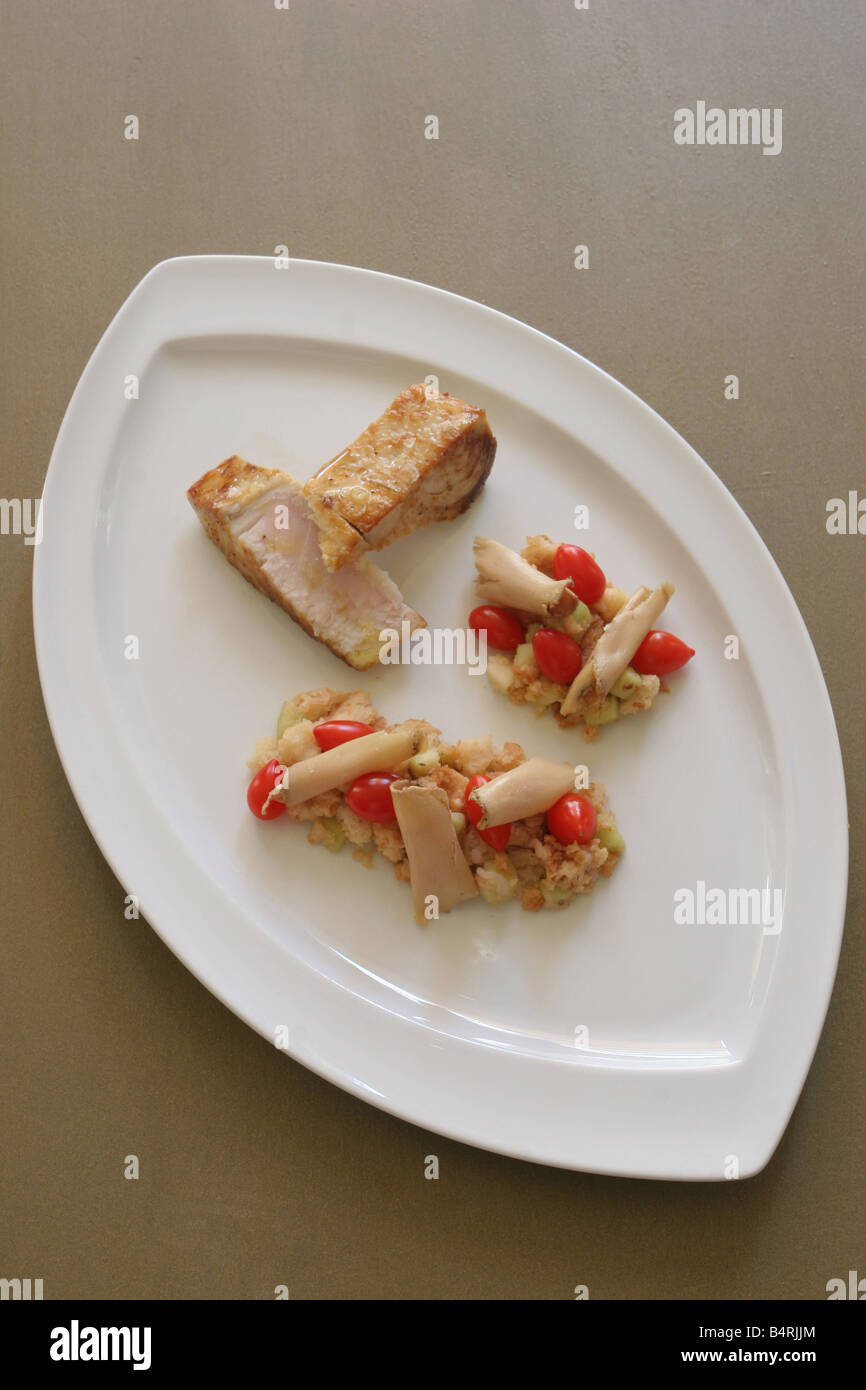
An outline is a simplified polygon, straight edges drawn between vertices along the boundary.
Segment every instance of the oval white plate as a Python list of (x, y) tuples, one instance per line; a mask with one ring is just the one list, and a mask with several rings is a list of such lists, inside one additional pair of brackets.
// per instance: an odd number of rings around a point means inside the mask
[[(44, 491), (44, 538), (34, 564), (34, 615), (40, 675), (54, 737), (78, 803), (113, 870), (174, 953), (239, 1016), (272, 1040), (285, 1027), (296, 1059), (370, 1102), (448, 1136), (539, 1162), (657, 1178), (713, 1179), (760, 1170), (783, 1133), (817, 1044), (839, 955), (847, 874), (847, 819), (838, 741), (821, 671), (798, 611), (766, 548), (726, 489), (681, 438), (626, 389), (565, 347), (499, 313), (430, 287), (363, 270), (307, 261), (282, 269), (263, 258), (195, 257), (162, 262), (144, 278), (110, 325), (81, 378), (58, 436)], [(406, 385), (426, 377), (486, 408), (500, 446), (488, 488), (466, 516), (399, 543), (379, 557), (432, 626), (462, 626), (471, 598), (471, 538), (478, 531), (517, 545), (533, 530), (588, 543), (623, 588), (672, 578), (678, 590), (665, 618), (698, 652), (650, 716), (629, 720), (592, 746), (494, 695), (485, 679), (456, 668), (395, 668), (357, 677), (247, 585), (205, 538), (183, 495), (193, 479), (234, 451), (262, 464), (283, 463), (302, 480), (349, 441)], [(367, 689), (388, 717), (427, 716), (450, 738), (490, 732), (534, 752), (586, 761), (608, 789), (629, 847), (615, 875), (566, 912), (534, 914), (473, 904), (424, 929), (413, 924), (409, 891), (380, 863), (374, 871), (307, 845), (303, 828), (254, 822), (244, 807), (245, 759), (290, 694), (320, 684)], [(760, 888), (784, 903), (776, 932), (757, 925), (677, 925), (674, 894), (702, 883), (726, 893)], [(590, 506), (590, 532), (571, 529), (576, 505)], [(739, 638), (739, 660), (724, 658), (725, 637)], [(138, 399), (123, 389), (137, 376)]]

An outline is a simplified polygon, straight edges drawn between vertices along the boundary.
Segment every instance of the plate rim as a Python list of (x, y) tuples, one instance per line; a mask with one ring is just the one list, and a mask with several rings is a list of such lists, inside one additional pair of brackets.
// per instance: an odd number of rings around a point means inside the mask
[[(764, 1168), (783, 1134), (803, 1086), (823, 1029), (837, 968), (845, 917), (848, 869), (848, 826), (843, 764), (831, 701), (810, 635), (781, 572), (754, 525), (724, 484), (689, 444), (662, 417), (624, 385), (573, 350), (543, 332), (497, 310), (438, 287), (365, 268), (293, 258), (286, 274), (333, 277), (369, 287), (386, 285), (403, 296), (431, 296), (444, 311), (484, 316), (488, 326), (498, 327), (506, 334), (530, 334), (584, 377), (620, 400), (627, 396), (631, 415), (657, 434), (660, 428), (671, 447), (716, 486), (739, 529), (744, 525), (763, 568), (776, 586), (776, 599), (787, 600), (788, 616), (806, 644), (806, 655), (818, 683), (810, 682), (811, 694), (822, 708), (824, 749), (824, 776), (833, 785), (834, 803), (826, 822), (835, 829), (835, 860), (828, 878), (835, 887), (828, 894), (827, 919), (832, 935), (828, 948), (825, 942), (818, 979), (812, 974), (810, 1045), (800, 1048), (799, 1062), (788, 1070), (784, 1103), (755, 1139), (742, 1176), (749, 1176)], [(460, 1141), (527, 1160), (581, 1170), (650, 1178), (690, 1180), (722, 1180), (724, 1175), (686, 1157), (677, 1165), (627, 1157), (628, 1142), (625, 1138), (613, 1154), (581, 1132), (553, 1141), (549, 1129), (540, 1143), (529, 1142), (524, 1135), (516, 1142), (513, 1127), (500, 1125), (495, 1134), (481, 1134), (465, 1104), (454, 1107), (454, 1097), (437, 1092), (432, 1110), (433, 1088), (428, 1075), (428, 1098), (420, 1108), (374, 1087), (371, 1081), (342, 1071), (329, 1062), (327, 1043), (312, 1026), (302, 1028), (289, 1053), (304, 1065), (353, 1094), (419, 1126)], [(102, 853), (122, 885), (132, 880), (128, 847), (115, 845), (113, 823), (106, 828), (106, 810), (96, 797), (79, 757), (71, 755), (68, 740), (68, 714), (58, 693), (58, 651), (51, 642), (51, 607), (44, 544), (34, 547), (33, 614), (37, 661), (44, 702), (58, 755), (82, 815)], [(104, 373), (115, 336), (138, 315), (140, 319), (163, 282), (202, 271), (252, 277), (274, 263), (270, 256), (180, 256), (158, 262), (132, 290), (111, 321), (90, 356), (73, 393), (59, 429), (46, 476), (42, 497), (48, 501), (58, 488), (62, 459), (97, 376)], [(152, 928), (205, 987), (241, 1018), (274, 1043), (270, 1032), (252, 1010), (238, 1001), (236, 984), (230, 992), (214, 976), (211, 964), (175, 924), (163, 926), (163, 888), (159, 888), (152, 913), (140, 893), (141, 911)], [(734, 1101), (751, 1100), (756, 1060), (751, 1056), (726, 1068), (728, 1087), (738, 1087)], [(275, 955), (299, 976), (317, 974), (258, 931), (259, 951), (267, 943), (265, 954)], [(510, 1056), (510, 1070), (516, 1079), (532, 1068), (563, 1065), (535, 1058)], [(588, 1102), (590, 1068), (576, 1070), (575, 1091), (583, 1091)], [(481, 1085), (498, 1070), (488, 1060), (474, 1067)], [(682, 1122), (683, 1116), (666, 1102), (655, 1119)], [(446, 1035), (437, 1035), (448, 1052), (473, 1046)], [(377, 1012), (371, 1001), (363, 1001), (363, 1028)], [(432, 1067), (431, 1047), (414, 1055)], [(455, 1055), (455, 1071), (462, 1070), (466, 1060)], [(537, 1086), (539, 1077), (527, 1075), (528, 1085)], [(242, 915), (241, 930), (247, 930), (250, 920)], [(158, 809), (147, 795), (147, 804), (158, 814)], [(318, 979), (333, 990), (335, 982)], [(162, 343), (177, 336), (162, 334)], [(295, 337), (286, 326), (283, 337)], [(563, 1088), (550, 1087), (561, 1098)], [(444, 1073), (452, 1087), (456, 1079)], [(374, 1066), (367, 1076), (379, 1075)], [(160, 333), (158, 316), (154, 331)]]

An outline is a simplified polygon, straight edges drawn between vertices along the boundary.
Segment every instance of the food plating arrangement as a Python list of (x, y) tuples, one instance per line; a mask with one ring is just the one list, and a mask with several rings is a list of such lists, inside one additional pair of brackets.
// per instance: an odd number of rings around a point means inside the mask
[[(393, 865), (396, 877), (411, 884), (416, 921), (424, 923), (478, 896), (492, 906), (517, 899), (525, 910), (563, 909), (614, 871), (626, 847), (602, 785), (589, 780), (585, 766), (527, 755), (517, 742), (496, 748), (490, 735), (464, 737), (449, 745), (434, 726), (417, 716), (389, 726), (362, 690), (347, 692), (323, 687), (298, 694), (282, 705), (273, 735), (260, 739), (249, 762), (248, 806), (257, 819), (309, 823), (307, 840), (334, 853), (349, 844), (356, 860), (370, 868), (377, 854)], [(483, 410), (420, 384), (409, 387), (353, 443), (302, 486), (284, 471), (260, 468), (234, 455), (189, 487), (188, 497), (207, 534), (245, 578), (351, 667), (363, 671), (379, 664), (383, 630), (398, 628), (408, 635), (427, 624), (368, 554), (431, 523), (452, 519), (471, 506), (490, 474), (497, 446)], [(687, 664), (695, 652), (674, 634), (653, 628), (675, 591), (670, 582), (628, 593), (609, 582), (592, 553), (539, 535), (529, 537), (520, 554), (494, 539), (475, 538), (478, 605), (468, 615), (468, 626), (492, 649), (486, 669), (491, 685), (514, 703), (552, 711), (562, 729), (581, 728), (587, 741), (600, 739), (604, 725), (651, 708), (670, 674)]]

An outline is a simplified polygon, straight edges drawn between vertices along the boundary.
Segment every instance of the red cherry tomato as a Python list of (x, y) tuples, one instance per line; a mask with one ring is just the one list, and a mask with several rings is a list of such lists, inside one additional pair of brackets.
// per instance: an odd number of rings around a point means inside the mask
[(391, 784), (399, 779), (396, 774), (387, 772), (371, 772), (358, 777), (349, 788), (346, 794), (347, 803), (350, 809), (363, 820), (373, 823), (389, 823), (396, 819), (391, 792)]
[(360, 721), (344, 720), (324, 721), (314, 726), (313, 733), (316, 740), (322, 750), (327, 750), (357, 738), (374, 732), (373, 727)]
[(468, 626), (477, 632), (483, 631), (487, 632), (487, 641), (490, 646), (500, 650), (513, 650), (524, 641), (524, 629), (518, 618), (506, 608), (495, 605), (482, 605), (475, 608), (469, 613)]
[(483, 817), (483, 808), (476, 802), (469, 799), (470, 793), (490, 780), (486, 775), (477, 774), (469, 779), (465, 791), (465, 809), (467, 817), (476, 828), (481, 839), (497, 852), (504, 851), (509, 841), (511, 830), (511, 823), (507, 823), (500, 826), (483, 829), (478, 828), (478, 821)]
[(576, 642), (565, 633), (554, 629), (541, 628), (533, 637), (533, 652), (536, 664), (544, 676), (558, 684), (570, 684), (582, 667), (582, 653)]
[(694, 651), (672, 633), (652, 629), (643, 640), (631, 660), (631, 665), (639, 674), (663, 676), (681, 668), (695, 655)]
[(277, 759), (272, 759), (254, 776), (248, 788), (247, 799), (250, 810), (261, 820), (273, 820), (286, 812), (286, 805), (280, 800), (272, 800), (265, 811), (264, 803), (282, 776), (283, 768)]
[(561, 544), (556, 551), (554, 559), (554, 572), (557, 579), (570, 579), (574, 591), (581, 600), (589, 605), (596, 603), (601, 598), (606, 586), (605, 575), (592, 556), (584, 549), (575, 545)]
[(597, 822), (597, 814), (595, 808), (588, 798), (578, 793), (566, 793), (546, 813), (547, 826), (551, 834), (563, 844), (588, 844), (596, 834)]

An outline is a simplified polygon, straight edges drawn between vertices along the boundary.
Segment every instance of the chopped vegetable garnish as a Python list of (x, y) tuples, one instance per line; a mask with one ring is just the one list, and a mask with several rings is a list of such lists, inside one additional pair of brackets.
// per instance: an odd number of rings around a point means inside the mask
[(534, 634), (532, 641), (533, 655), (540, 671), (551, 681), (561, 684), (569, 684), (580, 671), (582, 664), (582, 656), (580, 648), (576, 641), (565, 633), (548, 628), (543, 628)]
[(285, 770), (278, 760), (272, 759), (256, 773), (249, 785), (247, 793), (247, 801), (250, 809), (257, 818), (264, 820), (273, 820), (284, 814), (286, 809), (282, 801), (270, 799)]
[(465, 812), (485, 843), (498, 852), (505, 850), (508, 844), (511, 832), (511, 823), (507, 822), (490, 828), (482, 828), (479, 824), (484, 816), (484, 809), (478, 801), (471, 799), (471, 793), (489, 782), (489, 778), (481, 773), (470, 778), (466, 786), (466, 795)]
[(694, 656), (695, 652), (672, 633), (651, 629), (636, 650), (630, 663), (639, 674), (663, 676), (680, 669)]
[(588, 844), (596, 834), (597, 824), (597, 816), (596, 809), (586, 796), (572, 791), (562, 796), (546, 813), (546, 823), (552, 834), (563, 844)]
[(314, 726), (313, 733), (315, 740), (324, 751), (330, 749), (357, 738), (374, 732), (371, 726), (359, 721), (341, 720), (339, 721), (324, 721)]
[(468, 622), (469, 627), (477, 632), (486, 631), (489, 646), (501, 650), (514, 650), (523, 640), (523, 627), (518, 618), (507, 609), (496, 605), (480, 605), (470, 612)]
[(593, 605), (601, 599), (606, 587), (605, 575), (591, 554), (584, 549), (575, 545), (563, 544), (557, 548), (554, 559), (554, 572), (557, 579), (570, 579), (572, 589), (582, 601), (588, 605)]
[(372, 823), (388, 823), (396, 818), (391, 788), (398, 779), (394, 773), (372, 772), (358, 777), (349, 788), (346, 794), (346, 802), (350, 809), (363, 820)]

